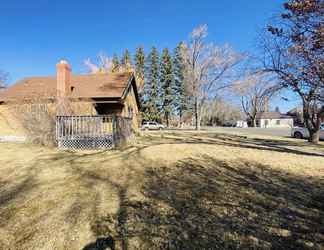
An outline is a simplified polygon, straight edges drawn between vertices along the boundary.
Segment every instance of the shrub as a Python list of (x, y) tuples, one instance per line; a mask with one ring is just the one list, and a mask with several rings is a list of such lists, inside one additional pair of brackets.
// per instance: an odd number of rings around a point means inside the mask
[[(13, 113), (17, 118), (21, 124), (25, 131), (28, 141), (33, 143), (42, 145), (47, 146), (53, 146), (55, 143), (55, 128), (56, 112), (53, 104), (40, 103), (32, 102), (28, 103), (18, 104), (12, 105)], [(53, 105), (53, 107), (50, 106)]]
[(11, 105), (12, 111), (14, 115), (19, 121), (24, 129), (28, 140), (33, 143), (42, 145), (47, 146), (54, 146), (56, 143), (55, 133), (56, 131), (56, 115), (92, 115), (96, 113), (93, 104), (87, 101), (79, 102), (73, 102), (66, 98), (58, 98), (51, 102), (44, 102), (44, 100), (40, 98), (35, 98), (23, 101)]

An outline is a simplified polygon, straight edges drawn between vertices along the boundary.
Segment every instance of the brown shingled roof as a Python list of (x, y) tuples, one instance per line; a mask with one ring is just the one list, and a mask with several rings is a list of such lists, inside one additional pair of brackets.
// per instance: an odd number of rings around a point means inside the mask
[[(134, 74), (130, 72), (126, 72), (124, 73), (94, 74), (92, 75), (72, 75), (71, 80), (71, 86), (74, 87), (70, 97), (75, 98), (122, 98), (123, 94), (130, 82)], [(54, 98), (56, 95), (56, 77), (31, 77), (20, 80), (12, 86), (0, 93), (0, 101), (6, 101), (24, 99), (39, 97)]]
[(279, 112), (258, 112), (256, 115), (256, 119), (287, 119), (292, 118), (292, 117), (288, 115), (282, 114)]

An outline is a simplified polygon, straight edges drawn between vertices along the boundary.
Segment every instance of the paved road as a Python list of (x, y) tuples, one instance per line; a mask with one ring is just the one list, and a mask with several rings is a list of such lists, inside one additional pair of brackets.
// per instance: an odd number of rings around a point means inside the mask
[[(201, 131), (207, 131), (219, 133), (239, 134), (246, 135), (252, 135), (269, 136), (290, 137), (291, 137), (291, 129), (289, 128), (246, 128), (226, 127), (203, 127), (202, 126)], [(167, 131), (182, 131), (180, 130), (187, 131), (195, 131), (193, 127), (186, 127), (188, 128), (180, 129), (167, 129)], [(156, 132), (156, 131), (149, 131), (152, 132)], [(162, 131), (158, 131), (157, 132), (161, 132)]]
[(275, 136), (290, 137), (291, 128), (242, 128), (222, 127), (205, 127), (202, 129), (209, 131), (222, 132), (227, 133), (225, 132), (232, 133), (236, 133), (251, 134), (258, 135)]

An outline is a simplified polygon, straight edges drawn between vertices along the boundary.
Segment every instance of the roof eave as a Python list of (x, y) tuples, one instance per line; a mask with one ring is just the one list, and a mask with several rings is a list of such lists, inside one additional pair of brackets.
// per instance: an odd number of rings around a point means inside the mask
[(133, 86), (133, 88), (134, 92), (137, 105), (140, 110), (140, 103), (137, 89), (136, 80), (134, 73), (131, 73), (131, 74), (128, 80), (126, 87), (123, 92), (121, 98), (122, 102), (123, 101), (125, 100), (129, 89), (133, 84), (133, 82), (135, 86)]

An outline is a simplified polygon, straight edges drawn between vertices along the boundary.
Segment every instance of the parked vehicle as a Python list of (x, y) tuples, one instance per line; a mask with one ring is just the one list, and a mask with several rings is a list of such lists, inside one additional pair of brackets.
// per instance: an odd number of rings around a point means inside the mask
[(142, 125), (142, 130), (162, 130), (166, 127), (165, 126), (156, 122), (148, 121), (150, 122), (144, 122)]
[[(303, 127), (293, 127), (291, 131), (291, 136), (298, 139), (306, 139), (310, 137), (309, 132), (307, 128)], [(320, 127), (320, 136), (319, 134), (320, 140), (324, 140), (324, 122)]]
[(235, 127), (236, 125), (236, 123), (232, 122), (225, 122), (224, 124), (223, 122), (223, 127)]

